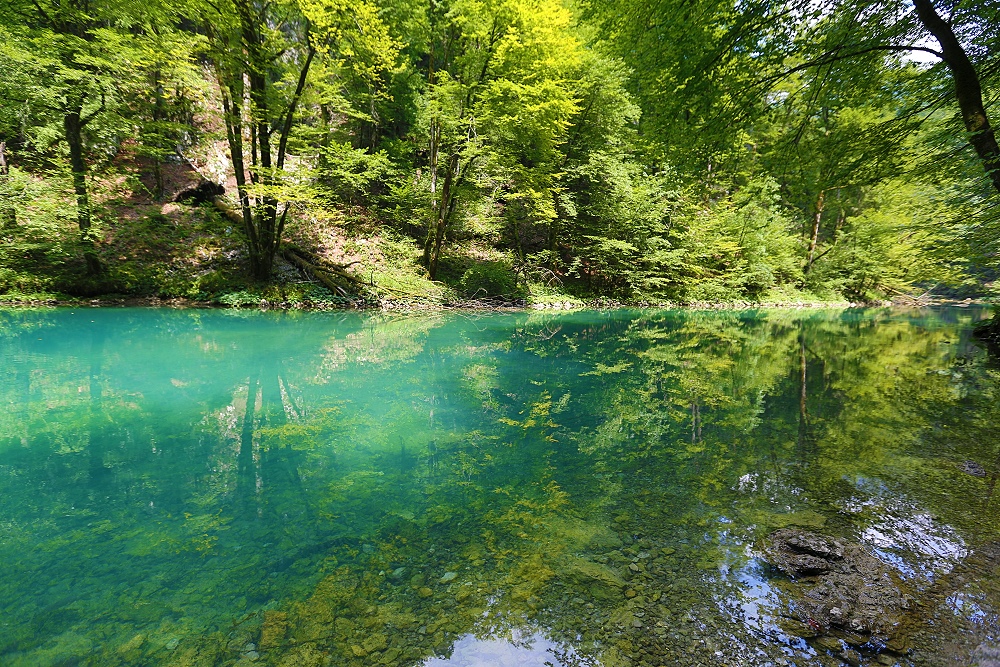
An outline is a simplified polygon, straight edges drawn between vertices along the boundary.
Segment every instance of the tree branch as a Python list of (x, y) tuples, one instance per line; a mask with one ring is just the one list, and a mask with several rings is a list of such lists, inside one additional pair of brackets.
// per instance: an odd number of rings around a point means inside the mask
[(788, 77), (797, 72), (852, 58), (869, 53), (878, 52), (910, 52), (917, 51), (930, 53), (943, 60), (944, 56), (941, 52), (927, 47), (892, 45), (877, 45), (846, 53), (839, 53), (840, 47), (822, 55), (815, 59), (801, 64), (779, 73), (761, 80), (761, 83), (772, 83)]
[(280, 171), (283, 167), (286, 153), (287, 143), (292, 127), (295, 108), (305, 86), (307, 79), (310, 66), (316, 51), (313, 45), (310, 41), (306, 60), (300, 73), (296, 88), (287, 108), (281, 133), (279, 143), (277, 160), (276, 165)]
[(89, 124), (96, 116), (104, 111), (106, 107), (106, 101), (105, 94), (102, 90), (101, 95), (101, 102), (100, 106), (84, 118), (81, 118), (80, 125), (81, 128)]

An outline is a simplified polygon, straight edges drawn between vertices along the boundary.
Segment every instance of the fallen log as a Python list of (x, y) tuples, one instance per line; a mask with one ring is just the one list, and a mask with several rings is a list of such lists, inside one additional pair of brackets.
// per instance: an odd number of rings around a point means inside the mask
[[(282, 256), (288, 261), (302, 270), (308, 275), (312, 276), (327, 288), (331, 293), (340, 295), (346, 298), (351, 298), (347, 291), (339, 285), (326, 273), (326, 269), (318, 267), (314, 264), (306, 260), (291, 248), (283, 248), (281, 252)], [(364, 284), (355, 277), (345, 273), (338, 273), (337, 276), (347, 280), (354, 286), (360, 286)]]

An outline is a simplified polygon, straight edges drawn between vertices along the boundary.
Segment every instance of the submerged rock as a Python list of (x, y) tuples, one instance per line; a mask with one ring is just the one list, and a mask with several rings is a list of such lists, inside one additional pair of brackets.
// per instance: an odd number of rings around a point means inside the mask
[(264, 613), (264, 619), (261, 631), (261, 635), (258, 645), (263, 649), (269, 649), (277, 646), (283, 642), (287, 631), (288, 623), (286, 612), (274, 611), (269, 610)]
[(983, 466), (976, 462), (971, 460), (967, 460), (958, 465), (959, 470), (973, 476), (981, 478), (986, 477), (986, 471)]
[(833, 564), (844, 559), (844, 544), (838, 540), (830, 539), (808, 531), (790, 528), (784, 528), (772, 533), (765, 551), (765, 556), (768, 562), (792, 578), (796, 578), (828, 572)]
[(789, 599), (789, 615), (821, 633), (833, 628), (845, 632), (888, 638), (895, 634), (909, 603), (894, 574), (880, 561), (866, 551), (861, 545), (827, 537), (803, 530), (787, 528), (773, 532), (763, 553), (769, 563), (792, 578), (793, 583), (786, 587)]
[(977, 647), (973, 653), (972, 657), (975, 662), (973, 664), (974, 667), (1000, 667), (1000, 645), (984, 643)]
[(625, 588), (626, 583), (619, 573), (609, 567), (578, 556), (570, 555), (563, 558), (557, 570), (557, 575), (567, 583), (579, 590), (587, 590), (592, 598), (603, 600), (609, 600), (620, 599), (621, 592)]

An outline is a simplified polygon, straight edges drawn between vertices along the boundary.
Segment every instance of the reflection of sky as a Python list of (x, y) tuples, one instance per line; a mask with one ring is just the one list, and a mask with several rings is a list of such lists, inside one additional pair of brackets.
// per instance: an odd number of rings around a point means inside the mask
[[(791, 656), (798, 652), (812, 656), (814, 652), (804, 639), (787, 634), (779, 625), (779, 617), (785, 608), (776, 590), (771, 586), (763, 564), (754, 554), (754, 550), (735, 533), (723, 529), (718, 532), (718, 542), (722, 549), (723, 558), (718, 567), (719, 582), (723, 584), (721, 593), (715, 596), (720, 609), (736, 621), (741, 622), (754, 633), (780, 646), (785, 654)], [(723, 516), (719, 522), (723, 527), (732, 521)], [(734, 636), (732, 642), (739, 642)]]
[(975, 623), (981, 624), (987, 620), (988, 613), (981, 605), (982, 600), (971, 594), (959, 591), (945, 599), (947, 606), (958, 616), (963, 617)]
[(771, 586), (760, 561), (754, 558), (745, 565), (731, 572), (730, 577), (736, 589), (735, 595), (719, 602), (735, 617), (740, 618), (747, 627), (775, 642), (808, 653), (812, 653), (811, 649), (803, 639), (788, 634), (780, 628), (778, 622), (783, 606), (776, 592)]
[(860, 493), (845, 503), (845, 510), (863, 517), (867, 521), (859, 536), (862, 542), (872, 547), (883, 561), (895, 568), (902, 574), (910, 577), (920, 575), (931, 580), (936, 573), (948, 573), (962, 559), (969, 554), (963, 540), (950, 525), (938, 523), (934, 517), (902, 498), (897, 497), (882, 483), (860, 477), (855, 483)]
[(592, 659), (580, 656), (571, 648), (567, 648), (549, 640), (539, 633), (523, 636), (516, 631), (510, 640), (492, 639), (479, 639), (469, 633), (454, 641), (450, 658), (432, 657), (423, 662), (424, 667), (599, 667), (599, 663)]

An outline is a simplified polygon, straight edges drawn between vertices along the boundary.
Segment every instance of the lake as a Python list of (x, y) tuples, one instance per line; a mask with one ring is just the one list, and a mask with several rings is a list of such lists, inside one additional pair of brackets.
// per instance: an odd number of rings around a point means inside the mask
[[(975, 308), (718, 311), (641, 310), (421, 315), (149, 309), (0, 310), (0, 664), (12, 667), (43, 665), (561, 666), (764, 665), (968, 665), (1000, 655), (1000, 504), (994, 492), (1000, 469), (1000, 367), (970, 340)], [(870, 561), (869, 570), (900, 595), (898, 608), (879, 617), (874, 630), (839, 621), (837, 614), (873, 602), (841, 588), (839, 608), (811, 593), (827, 575), (791, 576), (774, 554), (776, 534), (821, 536)], [(845, 568), (848, 556), (815, 567)]]

